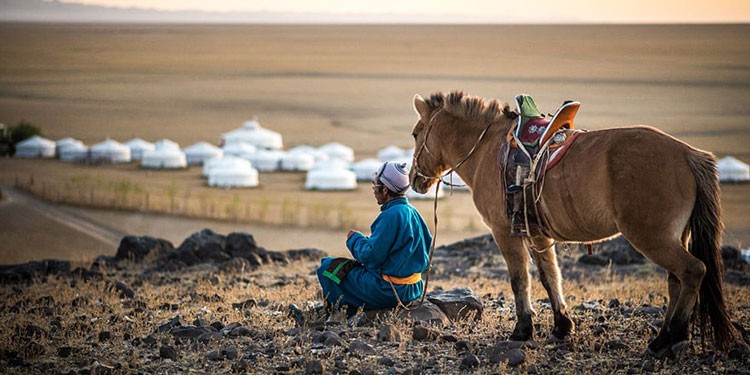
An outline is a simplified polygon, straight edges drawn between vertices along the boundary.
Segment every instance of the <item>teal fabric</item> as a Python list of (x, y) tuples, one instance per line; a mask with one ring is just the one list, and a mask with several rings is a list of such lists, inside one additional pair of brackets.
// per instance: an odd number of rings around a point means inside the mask
[[(323, 259), (318, 270), (318, 277), (327, 300), (333, 304), (339, 303), (353, 308), (378, 309), (394, 307), (398, 304), (389, 283), (381, 278), (383, 274), (398, 277), (406, 277), (413, 274), (426, 271), (427, 267), (432, 236), (425, 222), (417, 210), (404, 198), (397, 198), (381, 206), (381, 212), (371, 226), (371, 233), (369, 237), (361, 233), (355, 233), (345, 242), (354, 259), (365, 265), (351, 270), (345, 279), (339, 284), (322, 275), (335, 258), (329, 257)], [(410, 285), (395, 285), (402, 302), (406, 303), (420, 297), (423, 289), (423, 281)]]

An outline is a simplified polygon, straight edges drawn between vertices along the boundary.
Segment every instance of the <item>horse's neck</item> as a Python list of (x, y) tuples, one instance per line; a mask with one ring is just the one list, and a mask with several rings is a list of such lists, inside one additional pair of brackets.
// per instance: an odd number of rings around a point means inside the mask
[[(484, 137), (477, 145), (472, 155), (455, 171), (472, 191), (476, 192), (484, 180), (489, 179), (493, 180), (501, 176), (497, 171), (497, 161), (504, 137), (507, 132), (507, 127), (500, 123), (498, 124), (493, 124), (488, 130)], [(484, 128), (477, 130), (475, 126), (462, 137), (457, 135), (454, 139), (464, 138), (470, 141), (450, 143), (455, 145), (451, 151), (449, 163), (451, 167), (455, 167), (468, 153), (479, 137)]]

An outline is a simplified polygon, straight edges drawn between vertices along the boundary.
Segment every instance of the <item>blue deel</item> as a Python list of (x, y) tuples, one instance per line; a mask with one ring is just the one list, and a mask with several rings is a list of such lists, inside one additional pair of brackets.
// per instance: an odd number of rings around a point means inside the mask
[[(382, 205), (381, 212), (371, 226), (371, 235), (368, 237), (358, 232), (354, 233), (346, 242), (347, 247), (354, 258), (366, 267), (355, 267), (339, 285), (321, 275), (328, 267), (333, 257), (323, 258), (317, 272), (324, 296), (329, 303), (355, 308), (362, 307), (366, 310), (396, 307), (398, 302), (389, 283), (382, 279), (382, 274), (401, 278), (426, 271), (427, 267), (432, 236), (427, 225), (417, 210), (404, 198), (397, 198)], [(410, 285), (394, 285), (402, 302), (406, 303), (420, 297), (423, 290), (423, 281)]]

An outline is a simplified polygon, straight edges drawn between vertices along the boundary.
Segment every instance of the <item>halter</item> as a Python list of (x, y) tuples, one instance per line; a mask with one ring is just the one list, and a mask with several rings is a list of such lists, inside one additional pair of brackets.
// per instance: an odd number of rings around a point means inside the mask
[(472, 155), (492, 124), (492, 122), (489, 122), (466, 155), (457, 163), (446, 172), (439, 176), (430, 176), (425, 174), (420, 171), (418, 160), (421, 155), (422, 151), (426, 151), (428, 155), (434, 158), (434, 156), (427, 146), (427, 142), (430, 132), (433, 127), (432, 123), (435, 118), (443, 109), (443, 107), (433, 114), (427, 124), (426, 123), (427, 128), (424, 140), (421, 146), (414, 156), (414, 164), (415, 174), (423, 178), (431, 180), (437, 179), (439, 180), (438, 185), (442, 180), (442, 178), (447, 176), (458, 169), (461, 165), (469, 159)]

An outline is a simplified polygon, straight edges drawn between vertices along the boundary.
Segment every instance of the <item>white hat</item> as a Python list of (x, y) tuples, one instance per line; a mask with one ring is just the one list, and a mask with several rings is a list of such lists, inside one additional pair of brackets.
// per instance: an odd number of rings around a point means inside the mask
[(408, 170), (406, 169), (407, 163), (398, 163), (391, 161), (389, 161), (382, 164), (378, 171), (373, 174), (373, 182), (377, 184), (379, 182), (386, 186), (391, 191), (397, 194), (402, 194), (409, 188), (409, 183)]

